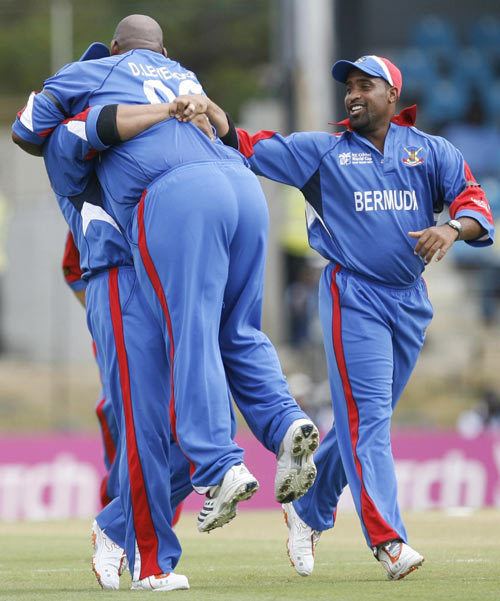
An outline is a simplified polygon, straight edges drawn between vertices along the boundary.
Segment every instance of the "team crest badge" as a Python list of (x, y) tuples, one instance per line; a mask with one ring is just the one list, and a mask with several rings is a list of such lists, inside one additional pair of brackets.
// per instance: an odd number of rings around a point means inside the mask
[(413, 167), (422, 164), (425, 160), (419, 155), (423, 151), (423, 147), (404, 147), (404, 150), (407, 155), (403, 157), (402, 162), (407, 166)]

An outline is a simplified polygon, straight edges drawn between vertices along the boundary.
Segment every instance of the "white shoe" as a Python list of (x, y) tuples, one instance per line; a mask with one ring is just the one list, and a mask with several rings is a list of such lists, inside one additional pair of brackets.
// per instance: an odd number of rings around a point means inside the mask
[(138, 590), (167, 591), (190, 589), (187, 577), (183, 575), (176, 574), (173, 572), (147, 577), (140, 580), (133, 580), (131, 586), (131, 590)]
[(421, 566), (424, 561), (424, 557), (405, 543), (398, 541), (392, 541), (380, 546), (374, 552), (375, 556), (384, 567), (387, 573), (388, 579), (393, 580), (400, 580)]
[(250, 498), (259, 489), (259, 484), (257, 480), (249, 471), (243, 463), (232, 467), (227, 471), (220, 485), (214, 486), (210, 489), (203, 507), (198, 516), (198, 530), (201, 532), (208, 532), (213, 529), (223, 526), (234, 518), (236, 514), (236, 507), (239, 502)]
[(115, 590), (119, 590), (119, 578), (125, 569), (127, 564), (126, 557), (124, 550), (110, 539), (99, 526), (95, 520), (92, 527), (92, 533), (91, 538), (94, 551), (92, 559), (92, 567), (97, 580), (100, 585), (103, 589)]
[(322, 532), (314, 530), (301, 520), (291, 503), (287, 503), (282, 505), (285, 521), (289, 530), (287, 544), (288, 555), (291, 563), (299, 575), (304, 576), (308, 576), (313, 572), (314, 566), (314, 557), (315, 549)]
[(288, 429), (281, 444), (278, 456), (278, 462), (275, 480), (275, 496), (277, 501), (281, 503), (290, 503), (304, 495), (314, 483), (317, 473), (313, 458), (313, 454), (319, 446), (319, 431), (310, 419), (300, 419), (293, 422)]

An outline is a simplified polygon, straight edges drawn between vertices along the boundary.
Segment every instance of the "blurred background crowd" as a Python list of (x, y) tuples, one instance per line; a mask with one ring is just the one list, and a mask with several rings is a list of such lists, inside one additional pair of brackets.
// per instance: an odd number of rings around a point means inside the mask
[[(239, 124), (251, 130), (278, 129), (285, 133), (302, 129), (337, 130), (330, 123), (344, 118), (342, 87), (331, 80), (330, 67), (337, 58), (355, 59), (364, 54), (386, 55), (402, 69), (404, 83), (401, 107), (418, 103), (417, 127), (446, 137), (461, 150), (479, 182), (484, 186), (496, 216), (500, 215), (500, 6), (497, 0), (421, 0), (412, 4), (390, 0), (184, 0), (117, 0), (76, 2), (72, 0), (0, 0), (0, 329), (0, 431), (84, 431), (96, 428), (91, 410), (100, 390), (83, 312), (64, 284), (60, 267), (66, 228), (51, 195), (41, 162), (23, 154), (10, 143), (10, 123), (32, 89), (40, 89), (47, 75), (79, 56), (92, 40), (108, 42), (118, 21), (127, 14), (140, 12), (155, 17), (163, 27), (169, 54), (197, 73), (208, 95), (224, 107)], [(427, 278), (435, 313), (421, 360), (394, 418), (401, 427), (456, 428), (470, 437), (486, 429), (500, 428), (500, 253), (495, 245), (485, 252), (458, 244), (442, 264), (431, 265)], [(317, 283), (323, 264), (321, 258), (308, 249), (301, 193), (263, 181), (269, 201), (272, 226), (266, 283), (265, 329), (277, 346), (294, 395), (326, 429), (331, 422), (330, 401), (317, 308)]]

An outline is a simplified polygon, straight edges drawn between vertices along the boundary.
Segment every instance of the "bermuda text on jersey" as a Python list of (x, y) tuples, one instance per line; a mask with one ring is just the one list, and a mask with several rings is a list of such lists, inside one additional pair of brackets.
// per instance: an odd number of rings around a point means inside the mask
[(418, 210), (418, 206), (415, 190), (370, 190), (366, 191), (354, 191), (354, 200), (356, 212), (365, 211), (386, 211), (390, 210), (401, 211), (414, 211)]

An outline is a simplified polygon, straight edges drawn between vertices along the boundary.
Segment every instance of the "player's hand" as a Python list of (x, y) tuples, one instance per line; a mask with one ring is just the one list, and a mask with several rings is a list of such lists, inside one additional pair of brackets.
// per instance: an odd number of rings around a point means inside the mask
[(173, 102), (177, 108), (175, 117), (180, 121), (186, 122), (194, 119), (197, 115), (206, 114), (207, 110), (208, 110), (209, 100), (206, 96), (199, 94), (195, 95), (182, 95), (175, 98)]
[(442, 260), (449, 249), (457, 239), (459, 235), (457, 231), (445, 224), (441, 226), (435, 226), (427, 228), (423, 230), (407, 233), (410, 237), (418, 240), (414, 250), (415, 254), (420, 256), (427, 265), (434, 257), (436, 261)]
[(199, 128), (212, 142), (215, 138), (214, 129), (211, 124), (208, 118), (205, 114), (200, 114), (195, 116), (192, 120), (193, 125)]

